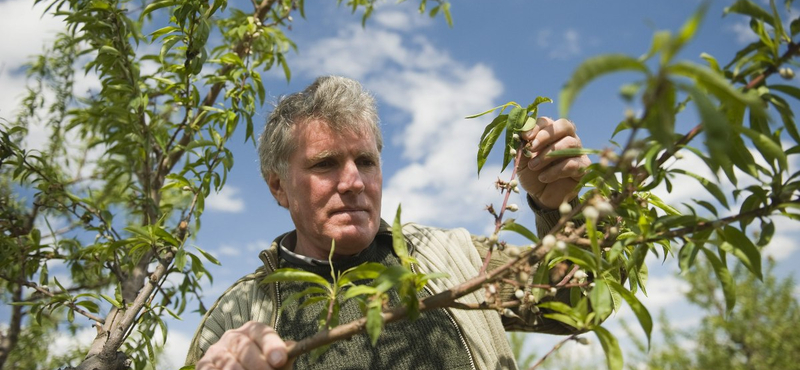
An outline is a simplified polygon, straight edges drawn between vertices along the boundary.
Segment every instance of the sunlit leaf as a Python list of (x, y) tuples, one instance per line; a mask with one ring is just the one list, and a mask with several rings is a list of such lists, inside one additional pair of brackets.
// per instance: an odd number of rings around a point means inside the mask
[(570, 107), (581, 90), (591, 81), (605, 75), (616, 72), (628, 71), (641, 72), (647, 74), (648, 70), (645, 64), (641, 61), (635, 58), (621, 54), (610, 54), (588, 59), (578, 66), (562, 90), (559, 96), (559, 109), (561, 117), (568, 117)]
[(763, 279), (762, 270), (761, 252), (743, 232), (731, 226), (726, 226), (723, 230), (725, 240), (729, 242), (734, 247), (733, 254), (755, 275), (761, 280)]
[(646, 335), (649, 347), (651, 338), (652, 326), (653, 328), (652, 318), (649, 312), (643, 304), (638, 299), (635, 295), (618, 283), (612, 280), (606, 280), (606, 283), (611, 290), (622, 296), (631, 308), (640, 324)]
[(327, 287), (331, 285), (326, 279), (319, 275), (306, 271), (288, 268), (282, 268), (274, 271), (262, 280), (262, 283), (270, 283), (280, 281), (302, 281), (316, 284)]
[(731, 313), (736, 303), (735, 283), (730, 272), (720, 259), (711, 251), (703, 247), (701, 247), (706, 257), (711, 264), (719, 281), (721, 284), (726, 304), (726, 311), (728, 315)]
[(597, 326), (592, 329), (598, 338), (605, 353), (609, 370), (621, 370), (623, 363), (623, 356), (617, 340), (611, 333), (602, 327)]

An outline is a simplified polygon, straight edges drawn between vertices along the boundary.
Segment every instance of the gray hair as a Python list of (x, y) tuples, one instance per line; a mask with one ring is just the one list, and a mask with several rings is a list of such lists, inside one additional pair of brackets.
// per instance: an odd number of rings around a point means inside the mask
[(365, 90), (359, 82), (348, 78), (336, 76), (326, 76), (318, 78), (303, 91), (280, 98), (267, 120), (264, 130), (259, 139), (258, 148), (262, 175), (266, 181), (271, 172), (283, 177), (288, 173), (288, 160), (296, 148), (296, 143), (292, 135), (294, 126), (304, 124), (312, 120), (322, 120), (332, 129), (339, 132), (347, 131), (356, 133), (371, 134), (375, 137), (378, 151), (382, 150), (382, 139), (375, 101), (371, 94)]

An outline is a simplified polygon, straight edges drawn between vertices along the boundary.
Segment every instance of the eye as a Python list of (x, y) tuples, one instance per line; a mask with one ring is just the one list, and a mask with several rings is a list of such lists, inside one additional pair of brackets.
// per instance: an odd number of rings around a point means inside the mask
[(329, 159), (325, 159), (315, 163), (312, 166), (312, 168), (317, 169), (325, 169), (334, 166), (334, 162), (333, 161)]
[(362, 158), (358, 160), (358, 165), (361, 166), (370, 167), (377, 166), (377, 161), (371, 158)]

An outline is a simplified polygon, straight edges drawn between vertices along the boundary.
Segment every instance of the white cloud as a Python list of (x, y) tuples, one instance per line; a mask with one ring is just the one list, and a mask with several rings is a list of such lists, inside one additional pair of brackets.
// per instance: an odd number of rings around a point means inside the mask
[[(464, 117), (480, 109), (492, 107), (502, 90), (502, 86), (491, 69), (483, 65), (466, 65), (455, 60), (435, 46), (422, 34), (398, 31), (397, 25), (408, 15), (389, 14), (367, 33), (357, 24), (342, 27), (336, 36), (321, 40), (307, 48), (307, 52), (295, 62), (297, 71), (311, 75), (332, 74), (345, 75), (359, 80), (376, 95), (381, 103), (398, 110), (408, 121), (401, 130), (401, 134), (387, 140), (399, 147), (406, 162), (391, 178), (385, 178), (383, 197), (383, 216), (392, 219), (398, 203), (403, 203), (403, 219), (419, 222), (432, 222), (444, 226), (462, 225), (477, 218), (484, 219), (481, 208), (498, 195), (493, 191), (491, 178), (476, 179), (474, 160), (475, 146), (487, 120), (465, 120)], [(486, 168), (487, 173), (498, 173), (497, 168)]]
[(581, 49), (580, 36), (577, 30), (569, 28), (558, 34), (549, 29), (544, 29), (537, 32), (536, 39), (536, 43), (538, 47), (547, 51), (547, 57), (556, 60), (565, 60), (580, 55)]
[(734, 24), (730, 27), (730, 31), (735, 35), (737, 43), (742, 44), (748, 44), (753, 42), (758, 41), (758, 37), (752, 30), (749, 25), (748, 21), (744, 20)]
[(655, 277), (651, 276), (646, 285), (647, 291), (647, 297), (640, 291), (637, 293), (638, 297), (651, 313), (656, 312), (682, 300), (689, 287), (687, 282), (673, 275), (665, 275), (667, 276)]
[(222, 245), (216, 253), (222, 256), (239, 256), (240, 254), (240, 250), (234, 247), (227, 245)]
[(797, 221), (789, 219), (785, 217), (775, 217), (772, 219), (775, 224), (775, 234), (770, 242), (763, 251), (764, 255), (779, 261), (784, 260), (798, 250), (797, 241), (800, 236), (797, 227)]
[(0, 1), (0, 34), (6, 35), (6, 42), (0, 43), (0, 83), (3, 87), (0, 91), (0, 117), (10, 119), (15, 111), (21, 95), (25, 90), (25, 74), (21, 69), (30, 58), (41, 51), (45, 40), (51, 40), (62, 27), (61, 21), (51, 16), (42, 16), (42, 7), (33, 7), (32, 2), (23, 0)]
[(231, 185), (226, 185), (217, 193), (212, 192), (206, 200), (205, 203), (206, 208), (222, 212), (235, 213), (239, 213), (245, 211), (245, 202), (241, 197), (237, 196), (239, 193), (239, 189)]
[[(401, 10), (385, 8), (375, 12), (372, 18), (379, 25), (388, 29), (405, 31), (422, 26), (427, 25), (431, 23), (428, 17), (410, 14)], [(368, 20), (367, 28), (371, 27)]]

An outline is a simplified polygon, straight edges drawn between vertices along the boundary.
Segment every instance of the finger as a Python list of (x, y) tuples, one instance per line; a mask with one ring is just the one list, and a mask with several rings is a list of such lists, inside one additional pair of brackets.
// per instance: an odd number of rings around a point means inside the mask
[(565, 137), (572, 136), (574, 137), (576, 133), (576, 127), (571, 121), (564, 119), (560, 119), (553, 121), (543, 116), (544, 120), (541, 126), (537, 120), (538, 131), (532, 136), (531, 143), (529, 150), (535, 153), (545, 147)]
[(240, 365), (246, 370), (262, 370), (268, 362), (261, 349), (252, 339), (245, 335), (240, 335), (233, 342), (229, 348), (231, 352), (231, 356), (235, 357)]
[(538, 117), (535, 126), (530, 130), (522, 132), (520, 135), (521, 138), (526, 141), (531, 141), (535, 138), (537, 133), (544, 127), (552, 125), (553, 120), (548, 117)]
[(538, 180), (543, 183), (552, 183), (559, 180), (564, 179), (579, 180), (586, 168), (591, 163), (586, 155), (578, 157), (566, 158), (552, 163), (549, 167), (545, 168), (538, 176)]
[(582, 146), (580, 140), (576, 137), (572, 136), (568, 136), (562, 138), (548, 146), (540, 150), (535, 157), (529, 160), (527, 164), (528, 168), (535, 171), (539, 171), (550, 165), (553, 162), (564, 159), (564, 157), (551, 157), (547, 155), (553, 152), (559, 150), (575, 148), (581, 148)]
[(217, 344), (210, 346), (202, 358), (196, 364), (196, 370), (244, 370), (238, 362), (225, 347), (226, 343), (219, 344), (219, 341)]
[(278, 368), (285, 365), (288, 357), (285, 343), (275, 331), (271, 327), (261, 324), (254, 324), (247, 327), (248, 336), (261, 348), (261, 353), (272, 368)]

